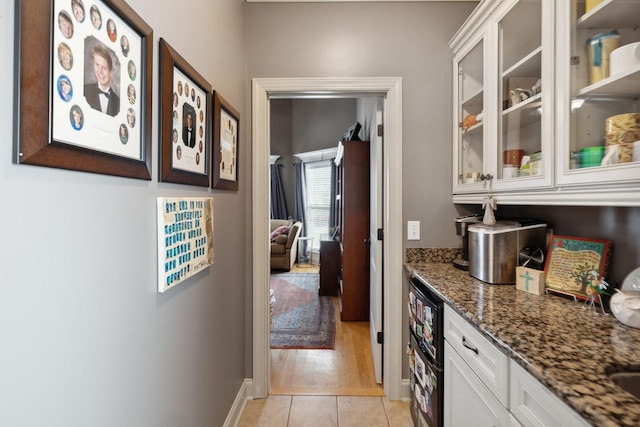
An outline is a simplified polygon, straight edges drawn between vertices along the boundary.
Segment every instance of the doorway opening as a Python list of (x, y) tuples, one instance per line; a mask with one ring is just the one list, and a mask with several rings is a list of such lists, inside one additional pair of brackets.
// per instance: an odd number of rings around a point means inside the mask
[(385, 193), (384, 202), (384, 239), (382, 243), (385, 255), (382, 268), (385, 282), (383, 312), (385, 337), (383, 361), (384, 391), (389, 399), (398, 400), (402, 399), (402, 362), (403, 358), (402, 333), (402, 285), (403, 281), (402, 224), (402, 113), (401, 78), (303, 78), (299, 79), (254, 79), (252, 90), (252, 114), (253, 146), (252, 155), (253, 251), (253, 373), (252, 394), (254, 398), (265, 398), (269, 391), (270, 364), (269, 333), (269, 290), (267, 285), (270, 272), (268, 228), (269, 210), (269, 99), (279, 96), (347, 96), (356, 97), (360, 95), (381, 94), (384, 98), (385, 139), (383, 173)]

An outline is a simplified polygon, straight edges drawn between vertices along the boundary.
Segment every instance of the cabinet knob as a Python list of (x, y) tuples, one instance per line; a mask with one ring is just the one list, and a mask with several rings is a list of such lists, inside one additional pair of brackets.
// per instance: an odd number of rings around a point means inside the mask
[(494, 177), (490, 174), (482, 174), (480, 177), (481, 180), (483, 181), (488, 180), (492, 180), (493, 178)]
[(370, 238), (366, 238), (362, 241), (366, 244), (369, 245), (371, 242)]

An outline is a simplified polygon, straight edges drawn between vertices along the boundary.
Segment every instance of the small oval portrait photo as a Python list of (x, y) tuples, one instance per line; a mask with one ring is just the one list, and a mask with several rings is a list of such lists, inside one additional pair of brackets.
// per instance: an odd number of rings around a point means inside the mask
[(173, 104), (174, 108), (178, 106), (178, 96), (177, 92), (174, 92), (173, 95)]
[(203, 143), (201, 140), (199, 143), (199, 152), (202, 152), (203, 150)]
[(191, 97), (192, 101), (195, 101), (195, 91), (193, 87), (191, 90)]
[(135, 64), (131, 59), (128, 63), (128, 67), (127, 68), (129, 77), (133, 82), (136, 78), (136, 68)]
[(179, 111), (175, 110), (173, 112), (173, 125), (176, 127), (179, 121), (178, 112)]
[(182, 156), (182, 151), (181, 146), (178, 145), (176, 151), (176, 156), (178, 160), (180, 160)]
[(71, 50), (69, 46), (65, 43), (60, 43), (58, 47), (58, 58), (61, 65), (65, 70), (70, 70), (73, 65), (73, 55)]
[(84, 118), (83, 113), (81, 109), (78, 105), (75, 105), (71, 107), (70, 112), (70, 118), (71, 126), (76, 130), (81, 130), (83, 126), (84, 122)]
[(182, 96), (183, 92), (183, 86), (181, 81), (179, 81), (177, 85), (177, 88), (179, 96)]
[(62, 100), (66, 102), (70, 101), (73, 95), (73, 91), (71, 83), (69, 78), (65, 75), (61, 75), (58, 79), (57, 83), (57, 87), (59, 95)]
[(115, 42), (117, 38), (117, 34), (116, 25), (113, 19), (108, 19), (107, 22), (107, 34), (109, 38), (112, 42)]
[(204, 120), (204, 116), (203, 111), (200, 111), (199, 116), (200, 122), (203, 122)]
[(199, 109), (201, 105), (201, 99), (199, 95), (196, 100), (196, 104)]
[(130, 107), (127, 111), (127, 122), (130, 128), (132, 128), (135, 126), (136, 118), (134, 110), (131, 108)]
[(58, 22), (60, 30), (62, 34), (65, 38), (69, 39), (73, 36), (74, 28), (73, 23), (70, 16), (66, 11), (61, 11), (58, 15)]
[(129, 103), (133, 105), (134, 104), (136, 100), (136, 96), (135, 87), (131, 84), (129, 84), (127, 88), (127, 95)]
[(85, 12), (84, 5), (82, 1), (83, 0), (71, 0), (72, 12), (76, 21), (80, 23), (84, 22), (85, 16)]
[(173, 129), (172, 134), (172, 141), (173, 143), (177, 143), (178, 141), (178, 133), (177, 129)]
[(102, 26), (102, 19), (100, 11), (97, 6), (93, 5), (92, 5), (90, 9), (90, 18), (91, 22), (95, 29), (100, 30)]
[(124, 34), (121, 38), (120, 42), (123, 55), (126, 57), (128, 56), (129, 50), (130, 48), (128, 39)]
[(128, 131), (127, 126), (123, 123), (122, 123), (119, 128), (119, 137), (122, 144), (126, 144), (128, 141)]
[(199, 129), (199, 137), (202, 138), (203, 136), (203, 126), (200, 126)]
[(200, 154), (198, 153), (196, 153), (196, 157), (195, 158), (196, 164), (199, 164), (200, 162)]
[(185, 96), (189, 97), (189, 84), (187, 83), (186, 82), (184, 86), (185, 92)]

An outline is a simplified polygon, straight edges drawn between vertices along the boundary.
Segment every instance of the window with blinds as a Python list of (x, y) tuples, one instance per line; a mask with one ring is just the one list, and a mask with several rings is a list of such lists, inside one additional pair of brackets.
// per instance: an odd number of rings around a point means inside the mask
[(307, 210), (306, 214), (307, 228), (306, 233), (308, 237), (313, 237), (313, 251), (318, 252), (321, 238), (329, 234), (331, 197), (331, 188), (332, 160), (322, 160), (305, 163), (306, 193), (307, 191)]

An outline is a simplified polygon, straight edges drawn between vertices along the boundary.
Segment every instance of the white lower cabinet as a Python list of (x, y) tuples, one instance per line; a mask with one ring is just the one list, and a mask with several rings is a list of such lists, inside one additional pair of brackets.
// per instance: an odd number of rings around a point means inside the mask
[(544, 386), (534, 377), (508, 357), (450, 307), (445, 304), (444, 397), (444, 427), (589, 427), (588, 423), (571, 408)]
[(510, 413), (509, 416), (509, 424), (507, 424), (511, 427), (523, 427), (513, 415), (513, 414)]
[(536, 379), (511, 359), (510, 366), (510, 403), (511, 411), (520, 422), (523, 427), (585, 427), (590, 426), (576, 412), (554, 395)]
[(444, 409), (444, 427), (466, 427), (470, 426), (489, 427), (509, 426), (509, 414), (507, 410), (480, 380), (457, 352), (445, 340), (445, 386)]

